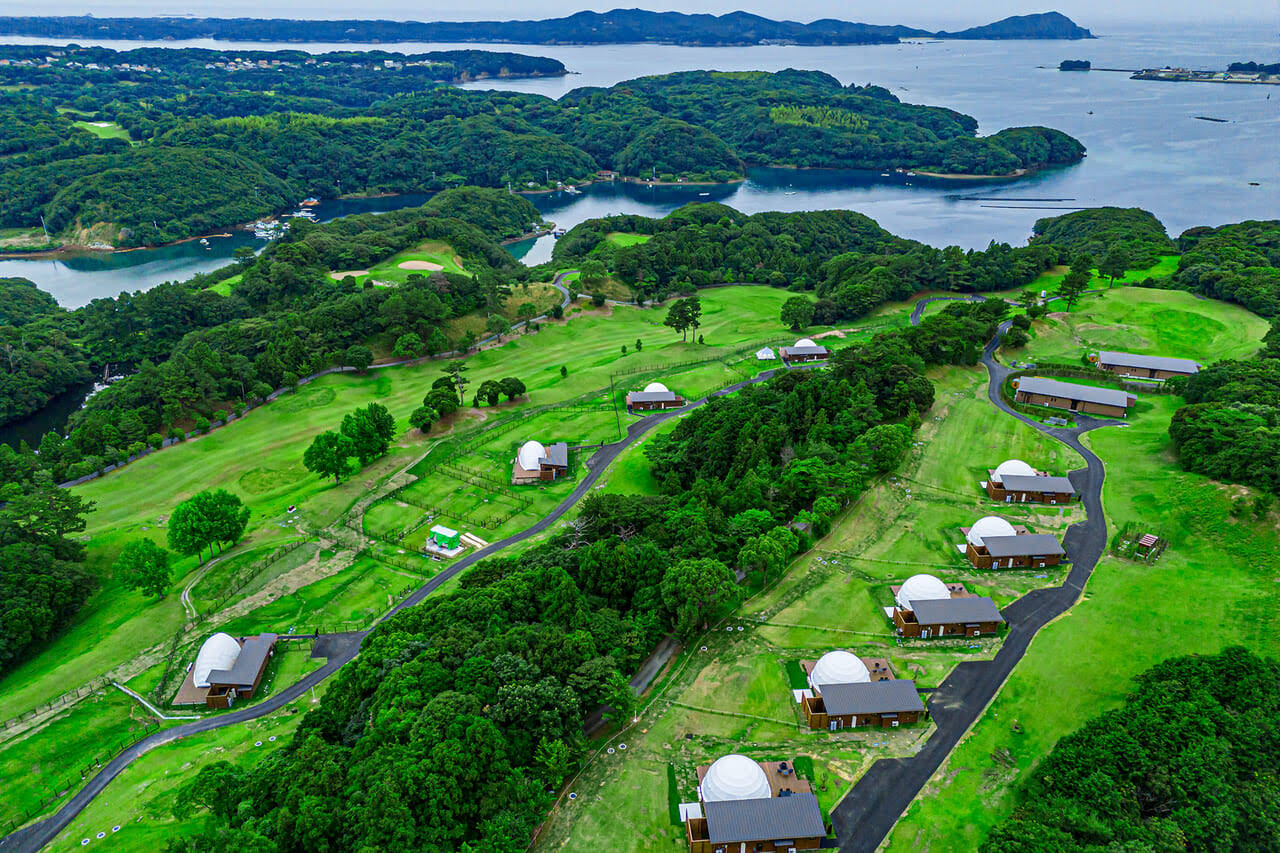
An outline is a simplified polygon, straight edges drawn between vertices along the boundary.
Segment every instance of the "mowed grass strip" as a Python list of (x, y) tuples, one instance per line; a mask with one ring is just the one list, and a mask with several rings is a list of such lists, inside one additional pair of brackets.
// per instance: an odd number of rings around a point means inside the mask
[(1090, 434), (1088, 442), (1108, 466), (1103, 496), (1110, 533), (1129, 520), (1170, 539), (1170, 547), (1153, 567), (1105, 557), (1092, 576), (1083, 601), (1040, 632), (993, 704), (898, 824), (889, 840), (889, 851), (977, 849), (988, 830), (1011, 812), (1014, 786), (1061, 738), (1101, 712), (1120, 704), (1134, 676), (1169, 656), (1212, 652), (1240, 643), (1265, 656), (1280, 654), (1277, 624), (1280, 619), (1280, 551), (1274, 516), (1263, 521), (1233, 519), (1229, 513), (1231, 497), (1244, 492), (1177, 469), (1167, 433), (1169, 419), (1181, 400), (1159, 396), (1149, 416), (1123, 429), (1106, 429)]

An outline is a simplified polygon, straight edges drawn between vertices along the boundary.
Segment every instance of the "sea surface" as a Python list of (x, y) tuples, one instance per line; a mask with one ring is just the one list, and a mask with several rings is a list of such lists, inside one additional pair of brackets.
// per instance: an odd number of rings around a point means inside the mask
[[(530, 197), (543, 214), (565, 228), (604, 213), (663, 214), (691, 201), (721, 201), (745, 212), (845, 208), (861, 211), (894, 233), (933, 244), (983, 248), (992, 240), (1023, 243), (1037, 218), (1087, 206), (1139, 206), (1154, 212), (1175, 235), (1190, 227), (1280, 215), (1280, 87), (1135, 81), (1119, 71), (1058, 72), (1056, 63), (1065, 58), (1090, 59), (1095, 68), (1132, 69), (1165, 65), (1218, 69), (1237, 59), (1274, 60), (1278, 44), (1274, 22), (1251, 25), (1126, 25), (1093, 41), (919, 41), (887, 46), (808, 47), (778, 46), (710, 48), (640, 45), (586, 47), (495, 44), (492, 48), (556, 57), (573, 72), (568, 77), (475, 82), (466, 87), (517, 90), (557, 97), (578, 86), (606, 86), (637, 76), (692, 69), (746, 70), (817, 69), (846, 83), (883, 85), (904, 101), (946, 106), (975, 116), (984, 135), (1009, 126), (1042, 124), (1063, 130), (1082, 140), (1090, 153), (1083, 163), (1010, 182), (953, 182), (848, 171), (754, 170), (742, 184), (714, 187), (587, 186), (579, 195), (560, 193)], [(228, 262), (236, 247), (256, 242), (248, 233), (212, 240), (208, 250), (196, 242), (151, 249), (53, 259), (0, 260), (0, 275), (29, 277), (68, 307), (213, 269)], [(308, 50), (379, 48), (409, 52), (485, 46), (406, 43), (396, 45), (243, 43), (203, 40), (144, 43), (105, 40), (94, 43), (123, 48), (145, 45)], [(317, 212), (322, 221), (357, 211), (384, 211), (419, 204), (428, 196), (413, 196), (324, 202)], [(513, 245), (513, 253), (533, 264), (549, 259), (553, 240)], [(49, 43), (40, 39), (6, 37), (13, 43)]]

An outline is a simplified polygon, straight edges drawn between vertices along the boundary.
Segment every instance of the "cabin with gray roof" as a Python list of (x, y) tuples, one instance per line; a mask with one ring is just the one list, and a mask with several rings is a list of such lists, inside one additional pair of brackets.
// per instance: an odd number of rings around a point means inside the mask
[(1042, 377), (1024, 376), (1014, 380), (1016, 390), (1015, 400), (1020, 403), (1052, 407), (1077, 412), (1123, 418), (1127, 416), (1128, 409), (1135, 405), (1137, 399), (1135, 395), (1122, 390), (1084, 385), (1059, 381)]
[(1114, 351), (1100, 351), (1097, 356), (1096, 364), (1101, 370), (1127, 377), (1162, 380), (1178, 376), (1190, 376), (1199, 372), (1201, 364), (1189, 359), (1144, 355)]
[(779, 351), (782, 362), (789, 364), (823, 361), (829, 358), (830, 352), (826, 347), (816, 344), (811, 338), (801, 338), (793, 346), (781, 347)]
[(1011, 459), (1003, 462), (994, 469), (988, 469), (988, 478), (980, 484), (987, 492), (990, 498), (1002, 502), (1030, 502), (1054, 505), (1067, 504), (1078, 498), (1076, 490), (1068, 478), (1063, 476), (1053, 476), (1038, 470), (1019, 459)]

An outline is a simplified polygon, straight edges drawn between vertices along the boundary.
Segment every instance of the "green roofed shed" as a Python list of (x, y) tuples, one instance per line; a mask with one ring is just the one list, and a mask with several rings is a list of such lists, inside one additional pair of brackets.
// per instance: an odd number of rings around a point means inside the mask
[(457, 531), (442, 525), (436, 525), (431, 528), (430, 534), (432, 542), (439, 547), (447, 549), (452, 549), (460, 547), (460, 533)]

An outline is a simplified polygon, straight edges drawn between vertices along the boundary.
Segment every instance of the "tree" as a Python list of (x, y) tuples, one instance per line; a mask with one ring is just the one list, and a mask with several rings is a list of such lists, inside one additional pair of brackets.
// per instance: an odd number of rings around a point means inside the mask
[(1127, 254), (1121, 246), (1113, 245), (1099, 264), (1098, 269), (1099, 274), (1108, 278), (1110, 287), (1114, 286), (1115, 278), (1123, 276), (1127, 269), (1129, 261)]
[(1038, 305), (1039, 301), (1039, 296), (1034, 290), (1024, 290), (1019, 294), (1018, 301), (1018, 305), (1028, 312)]
[(662, 325), (664, 325), (682, 333), (682, 341), (687, 339), (687, 333), (691, 323), (689, 306), (687, 300), (676, 300), (669, 307)]
[(171, 576), (169, 562), (169, 553), (149, 539), (142, 538), (131, 541), (125, 545), (113, 566), (114, 575), (125, 584), (126, 588), (139, 590), (145, 595), (163, 596), (169, 584)]
[[(687, 317), (689, 329), (695, 333), (700, 326), (702, 310), (699, 297), (693, 296), (684, 301), (687, 303)], [(701, 336), (699, 336), (699, 343), (703, 343)]]
[(350, 439), (353, 444), (355, 454), (363, 465), (386, 453), (391, 439), (394, 435), (394, 419), (385, 407), (377, 403), (371, 403), (344, 416), (341, 426), (341, 432)]
[(451, 380), (451, 385), (455, 389), (458, 405), (465, 405), (464, 389), (469, 382), (465, 375), (469, 368), (463, 360), (459, 359), (450, 362), (443, 370), (444, 374)]
[(511, 328), (511, 324), (505, 317), (500, 314), (495, 313), (488, 316), (485, 327), (486, 332), (491, 335), (496, 335), (500, 342), (502, 337), (509, 332)]
[(222, 489), (200, 492), (177, 506), (170, 517), (168, 524), (168, 543), (170, 548), (182, 554), (201, 556), (204, 548), (234, 543), (242, 537), (250, 515), (249, 509), (243, 506), (240, 498)]
[(815, 309), (814, 302), (804, 297), (797, 296), (786, 299), (781, 308), (781, 321), (792, 330), (799, 330), (809, 325), (812, 321)]
[(336, 484), (341, 481), (341, 477), (351, 469), (350, 459), (357, 454), (352, 439), (342, 433), (334, 431), (326, 431), (315, 436), (312, 442), (303, 454), (303, 464), (308, 470), (321, 476), (334, 476)]
[(1088, 286), (1090, 274), (1073, 269), (1064, 278), (1059, 288), (1059, 295), (1065, 302), (1069, 312)]
[(675, 616), (675, 628), (677, 635), (684, 639), (691, 637), (700, 627), (705, 629), (714, 615), (736, 598), (737, 587), (734, 573), (720, 561), (711, 558), (684, 559), (666, 569), (660, 585), (662, 598), (667, 607)]
[(1082, 273), (1088, 278), (1092, 273), (1095, 262), (1093, 256), (1086, 252), (1078, 255), (1073, 259), (1070, 265), (1070, 271)]
[(591, 295), (591, 301), (594, 307), (602, 307), (606, 301), (605, 293), (597, 291)]
[(486, 403), (491, 406), (497, 405), (503, 390), (502, 386), (498, 381), (492, 380), (485, 380), (476, 391), (473, 404), (477, 406), (481, 403)]
[(345, 363), (362, 373), (366, 372), (373, 361), (373, 356), (372, 351), (367, 347), (359, 344), (350, 346), (346, 351), (344, 358)]
[(398, 357), (404, 359), (415, 358), (424, 350), (424, 344), (420, 336), (413, 332), (409, 332), (402, 335), (396, 340), (394, 348), (394, 354)]
[(767, 586), (770, 573), (781, 570), (785, 564), (785, 558), (781, 546), (777, 541), (766, 536), (757, 536), (748, 540), (738, 552), (738, 566), (746, 572), (760, 572), (762, 577), (762, 586)]
[(562, 379), (567, 377), (568, 372), (567, 366), (562, 365), (560, 369), (560, 374)]
[(911, 445), (911, 433), (909, 428), (902, 424), (882, 424), (873, 427), (858, 438), (854, 445), (855, 453), (866, 461), (870, 470), (876, 473), (886, 473), (895, 469)]
[(498, 382), (501, 389), (502, 393), (506, 395), (509, 401), (514, 399), (519, 396), (524, 395), (527, 391), (525, 384), (519, 379), (515, 377), (505, 377)]
[(638, 352), (642, 351), (643, 345), (641, 339), (637, 338), (635, 342), (635, 350)]
[(409, 420), (411, 427), (415, 428), (424, 433), (428, 432), (433, 424), (439, 417), (438, 413), (433, 409), (425, 405), (417, 408), (410, 413)]

